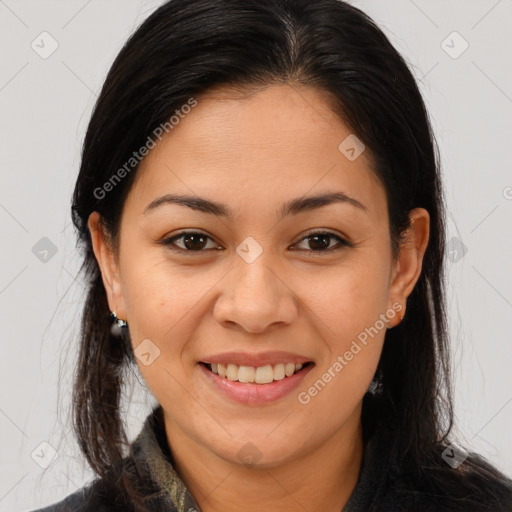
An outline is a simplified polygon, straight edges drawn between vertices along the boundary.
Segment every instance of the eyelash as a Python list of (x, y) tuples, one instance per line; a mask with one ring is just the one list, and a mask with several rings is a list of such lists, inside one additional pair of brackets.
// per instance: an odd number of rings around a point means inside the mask
[[(345, 239), (334, 233), (327, 231), (317, 231), (308, 233), (304, 238), (300, 239), (298, 243), (302, 242), (317, 235), (325, 235), (331, 238), (335, 238), (339, 242), (337, 246), (331, 247), (323, 250), (299, 249), (299, 251), (305, 251), (310, 252), (316, 255), (320, 255), (337, 251), (347, 247), (353, 247), (353, 245)], [(213, 239), (204, 233), (195, 231), (184, 231), (171, 237), (161, 240), (160, 243), (165, 246), (173, 252), (194, 254), (195, 253), (200, 253), (213, 250), (218, 250), (217, 248), (211, 249), (203, 249), (195, 251), (181, 248), (175, 245), (174, 241), (182, 239), (187, 235), (201, 235), (211, 240)]]

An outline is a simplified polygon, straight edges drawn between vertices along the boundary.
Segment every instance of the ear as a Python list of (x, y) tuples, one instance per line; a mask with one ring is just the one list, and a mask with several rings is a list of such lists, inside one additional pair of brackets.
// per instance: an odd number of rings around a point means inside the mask
[[(401, 318), (405, 315), (406, 301), (417, 282), (421, 273), (424, 255), (428, 244), (430, 227), (430, 218), (428, 212), (422, 208), (416, 208), (410, 212), (410, 225), (407, 229), (401, 241), (400, 246), (399, 253), (396, 259), (392, 273), (388, 302), (388, 306), (399, 304), (403, 307), (399, 310)], [(401, 322), (397, 314), (397, 323)]]
[(121, 289), (119, 274), (119, 266), (113, 250), (101, 222), (101, 218), (99, 212), (94, 212), (89, 216), (88, 223), (88, 227), (91, 235), (93, 250), (101, 271), (103, 282), (106, 292), (110, 309), (112, 311), (116, 310), (118, 318), (125, 320), (126, 318), (125, 306)]

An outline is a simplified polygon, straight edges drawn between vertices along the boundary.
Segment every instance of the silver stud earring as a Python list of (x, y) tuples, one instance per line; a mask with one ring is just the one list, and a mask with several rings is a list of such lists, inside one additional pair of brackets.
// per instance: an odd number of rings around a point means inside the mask
[(110, 315), (110, 320), (113, 322), (111, 326), (111, 334), (116, 337), (122, 337), (126, 331), (127, 329), (127, 322), (118, 318), (115, 309)]

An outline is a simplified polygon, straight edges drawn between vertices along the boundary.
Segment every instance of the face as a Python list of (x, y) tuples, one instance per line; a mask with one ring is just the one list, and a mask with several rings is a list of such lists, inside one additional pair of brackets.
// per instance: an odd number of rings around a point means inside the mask
[[(352, 132), (333, 112), (324, 94), (313, 89), (273, 86), (244, 96), (223, 88), (198, 99), (198, 103), (144, 159), (123, 208), (118, 259), (108, 252), (94, 213), (89, 222), (111, 309), (127, 321), (141, 374), (166, 414), (166, 426), (224, 460), (239, 463), (248, 456), (270, 467), (316, 449), (337, 433), (359, 425), (361, 401), (374, 375), (382, 349), (386, 328), (396, 325), (419, 274), (428, 231), (428, 214), (419, 210), (413, 212), (413, 230), (398, 259), (392, 257), (385, 190), (373, 171), (368, 149), (357, 157), (338, 148)], [(182, 196), (180, 205), (169, 196)], [(184, 196), (202, 198), (187, 201)]]

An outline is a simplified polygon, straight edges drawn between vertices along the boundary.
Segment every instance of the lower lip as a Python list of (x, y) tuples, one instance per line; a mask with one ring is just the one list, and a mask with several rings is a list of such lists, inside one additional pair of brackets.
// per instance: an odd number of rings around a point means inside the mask
[(313, 367), (313, 364), (309, 364), (299, 371), (288, 377), (267, 384), (243, 383), (236, 381), (231, 381), (212, 372), (204, 364), (199, 364), (200, 369), (213, 385), (217, 389), (223, 394), (233, 400), (240, 403), (255, 405), (272, 403), (286, 396), (298, 387), (302, 380)]

